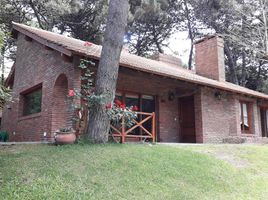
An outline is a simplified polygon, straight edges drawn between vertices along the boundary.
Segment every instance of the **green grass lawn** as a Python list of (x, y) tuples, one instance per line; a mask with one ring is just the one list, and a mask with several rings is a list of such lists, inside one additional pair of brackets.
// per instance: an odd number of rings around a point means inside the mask
[(162, 199), (166, 200), (191, 199), (203, 200), (208, 199), (226, 199), (243, 200), (250, 199), (254, 200), (261, 199), (267, 199), (268, 195), (268, 146), (238, 145), (218, 145), (184, 146), (174, 147), (159, 145), (129, 145), (109, 144), (107, 145), (83, 145), (61, 146), (33, 145), (19, 145), (8, 147), (0, 147), (0, 199), (35, 199), (117, 199)]

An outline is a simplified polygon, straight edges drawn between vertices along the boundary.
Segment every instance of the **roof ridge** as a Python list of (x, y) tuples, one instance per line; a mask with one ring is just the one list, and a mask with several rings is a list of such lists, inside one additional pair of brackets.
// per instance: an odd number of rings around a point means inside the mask
[[(39, 28), (23, 24), (14, 22), (12, 20), (12, 25), (17, 25), (15, 26), (23, 27), (28, 30), (29, 29), (34, 29), (34, 30), (43, 32), (52, 34), (62, 36), (60, 37), (64, 37), (68, 39), (70, 39), (68, 38), (73, 39), (78, 41), (82, 41), (85, 42), (85, 41), (71, 37), (61, 34), (51, 31), (46, 30)], [(33, 32), (29, 30), (30, 32), (35, 33)], [(98, 45), (96, 44), (92, 43), (95, 45)]]
[[(129, 68), (162, 76), (166, 76), (172, 78), (193, 83), (232, 92), (249, 95), (250, 96), (255, 96), (260, 98), (264, 98), (268, 100), (268, 95), (240, 86), (224, 81), (219, 81), (208, 78), (197, 74), (192, 71), (179, 67), (175, 67), (168, 63), (166, 63), (139, 56), (122, 51), (120, 58), (120, 66)], [(12, 22), (14, 29), (20, 32), (19, 28), (23, 29), (25, 33), (29, 32), (37, 37), (47, 41), (55, 44), (77, 55), (80, 55), (95, 59), (100, 59), (102, 46), (93, 43), (93, 45), (89, 47), (84, 45), (84, 41), (52, 32), (21, 24), (14, 22)]]
[[(69, 39), (76, 40), (78, 42), (88, 42), (86, 41), (85, 41), (71, 37), (57, 33), (50, 31), (45, 30), (23, 24), (18, 23), (14, 22), (12, 22), (12, 24), (18, 26), (22, 28), (22, 27), (28, 30), (29, 29), (35, 29), (36, 31), (40, 31), (46, 33), (52, 34), (57, 36), (66, 37), (64, 38)], [(172, 64), (156, 60), (149, 58), (145, 58), (147, 57), (140, 56), (133, 54), (130, 53), (125, 51), (122, 51), (121, 54), (125, 54), (130, 55), (134, 57), (137, 57), (143, 59), (152, 61), (166, 65), (170, 66), (171, 67), (175, 67)], [(194, 71), (186, 69), (181, 67), (181, 71), (182, 70), (186, 71), (184, 72), (195, 73)], [(99, 47), (100, 49), (103, 46), (90, 42), (94, 45)], [(28, 31), (32, 32), (34, 35), (35, 33), (30, 30)]]

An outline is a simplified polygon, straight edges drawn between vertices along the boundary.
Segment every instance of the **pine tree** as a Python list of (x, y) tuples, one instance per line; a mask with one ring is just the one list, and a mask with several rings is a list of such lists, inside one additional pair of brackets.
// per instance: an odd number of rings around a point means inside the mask
[(110, 121), (106, 110), (105, 105), (106, 104), (113, 102), (115, 94), (119, 65), (119, 61), (123, 43), (129, 8), (128, 1), (124, 0), (110, 0), (108, 12), (107, 23), (104, 38), (103, 46), (101, 54), (101, 58), (99, 64), (97, 72), (95, 90), (96, 95), (103, 97), (104, 104), (98, 103), (94, 108), (89, 111), (88, 136), (89, 140), (93, 142), (100, 143), (106, 143), (108, 140), (108, 136), (110, 125)]

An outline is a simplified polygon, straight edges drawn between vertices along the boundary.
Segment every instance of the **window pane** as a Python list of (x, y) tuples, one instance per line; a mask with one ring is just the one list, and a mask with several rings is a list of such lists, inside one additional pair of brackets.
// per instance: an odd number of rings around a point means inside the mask
[(250, 129), (249, 113), (249, 104), (245, 103), (241, 103), (240, 111), (241, 113), (241, 130), (244, 131), (249, 131)]
[(244, 116), (248, 116), (247, 109), (247, 104), (244, 103), (242, 104), (243, 108), (243, 114)]
[[(142, 112), (145, 112), (150, 113), (155, 112), (155, 101), (153, 96), (142, 95)], [(148, 130), (150, 132), (151, 132), (152, 126), (152, 122), (153, 121), (149, 120), (145, 122), (143, 126), (144, 126), (144, 128)], [(142, 119), (146, 118), (147, 117), (149, 116), (143, 116)]]
[(139, 106), (139, 96), (138, 95), (126, 94), (126, 99), (125, 97), (126, 102), (126, 106), (136, 106), (134, 105)]
[(242, 125), (243, 121), (243, 116), (241, 115), (243, 115), (241, 107), (242, 107), (242, 105), (241, 103), (239, 107), (240, 117), (240, 125)]
[(142, 95), (142, 99), (154, 100), (154, 97), (149, 95)]
[(268, 110), (265, 110), (266, 118), (266, 128), (267, 130), (266, 131), (268, 132)]
[(248, 127), (249, 127), (248, 118), (247, 116), (244, 116), (244, 125)]
[(35, 91), (24, 95), (24, 110), (23, 115), (27, 115), (41, 112), (42, 95), (42, 91), (43, 90), (39, 89)]
[[(135, 94), (125, 94), (125, 103), (127, 107), (134, 106), (139, 106), (139, 95)], [(140, 134), (140, 130), (141, 129), (137, 128), (133, 130), (132, 131), (130, 134), (138, 135)], [(139, 121), (139, 119), (135, 119), (138, 121)]]
[(123, 99), (122, 94), (121, 92), (116, 92), (115, 97), (115, 99), (120, 100), (122, 102)]
[(243, 117), (244, 125), (248, 127), (249, 127), (248, 118), (248, 113), (247, 104), (243, 103), (242, 105), (243, 111)]
[(153, 96), (143, 95), (142, 96), (142, 111), (144, 112), (148, 112), (150, 113), (155, 112), (155, 101)]

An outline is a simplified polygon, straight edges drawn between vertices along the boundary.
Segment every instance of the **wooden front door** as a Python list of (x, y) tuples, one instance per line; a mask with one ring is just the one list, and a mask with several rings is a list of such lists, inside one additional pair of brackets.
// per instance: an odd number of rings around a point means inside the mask
[(179, 109), (180, 117), (179, 115), (180, 129), (180, 142), (185, 143), (196, 143), (195, 124), (195, 117), (194, 100), (194, 96), (191, 96), (187, 97), (179, 98)]

